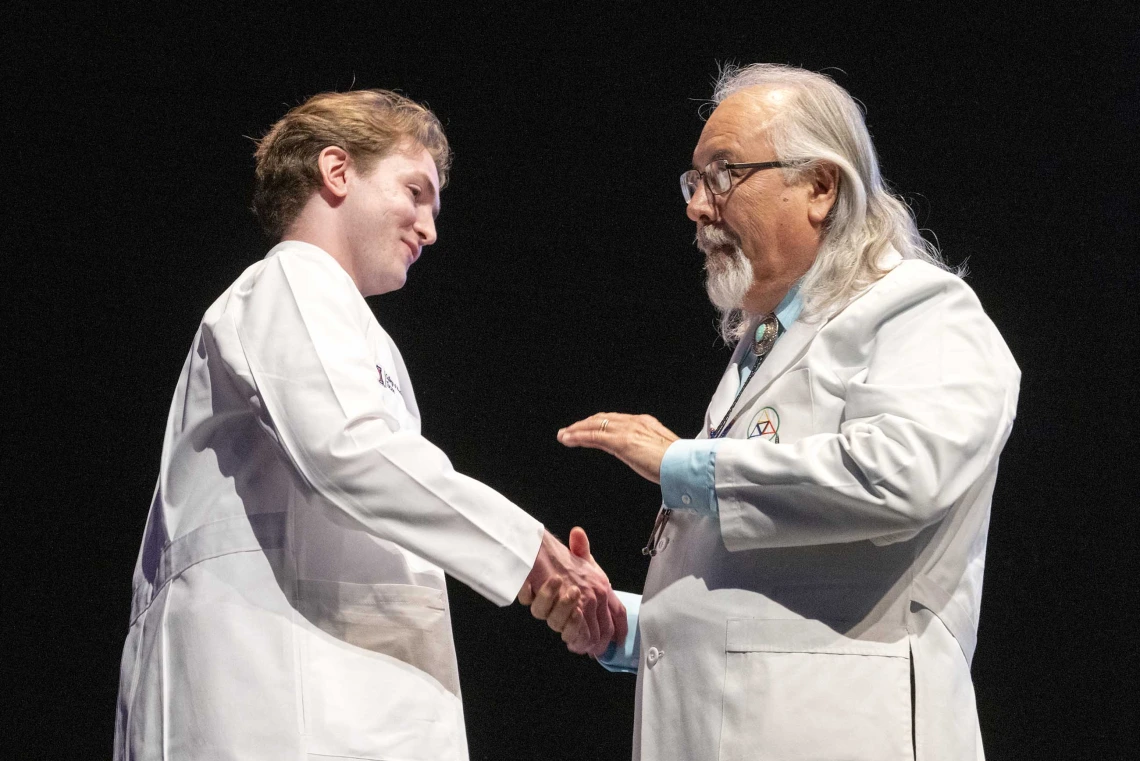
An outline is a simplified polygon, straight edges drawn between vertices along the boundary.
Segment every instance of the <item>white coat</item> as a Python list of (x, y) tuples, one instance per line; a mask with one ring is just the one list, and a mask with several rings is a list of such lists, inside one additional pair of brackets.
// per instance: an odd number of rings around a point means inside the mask
[[(999, 455), (1014, 420), (1020, 374), (1011, 354), (971, 290), (960, 279), (927, 264), (892, 256), (890, 273), (831, 319), (815, 323), (799, 320), (781, 337), (738, 403), (727, 439), (715, 454), (716, 517), (673, 511), (650, 567), (641, 608), (634, 758), (656, 761), (706, 759), (838, 759), (864, 761), (979, 759), (983, 757), (970, 672), (979, 615), (988, 520)], [(737, 393), (741, 345), (710, 403), (703, 430), (719, 423)]]
[(122, 660), (115, 739), (115, 760), (186, 759), (391, 759), (436, 761), (468, 758), (444, 571), (501, 606), (511, 602), (529, 572), (542, 538), (542, 525), (495, 491), (454, 471), (445, 455), (421, 436), (418, 409), (401, 355), (343, 269), (323, 249), (286, 241), (244, 272), (205, 314), (177, 385), (166, 429), (159, 476), (134, 577), (131, 621)]

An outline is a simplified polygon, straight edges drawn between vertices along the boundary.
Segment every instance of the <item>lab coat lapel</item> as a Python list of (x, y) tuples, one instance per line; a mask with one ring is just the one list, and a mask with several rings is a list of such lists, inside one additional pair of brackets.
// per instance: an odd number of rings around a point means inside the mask
[(822, 320), (816, 323), (809, 323), (798, 319), (776, 342), (770, 353), (757, 369), (754, 377), (748, 385), (738, 405), (739, 410), (746, 409), (751, 400), (758, 396), (791, 365), (802, 356), (807, 347), (828, 320)]
[[(766, 390), (771, 383), (804, 354), (808, 346), (821, 329), (839, 314), (868, 292), (868, 288), (839, 309), (813, 323), (809, 323), (800, 318), (776, 342), (770, 354), (756, 371), (756, 376), (748, 385), (739, 404), (741, 409)], [(902, 256), (893, 249), (889, 249), (880, 259), (878, 265), (884, 272), (892, 269), (902, 261)]]
[(707, 409), (704, 427), (698, 438), (707, 438), (710, 430), (726, 413), (736, 396), (740, 385), (740, 365), (741, 359), (747, 352), (747, 345), (745, 341), (740, 341), (737, 346)]

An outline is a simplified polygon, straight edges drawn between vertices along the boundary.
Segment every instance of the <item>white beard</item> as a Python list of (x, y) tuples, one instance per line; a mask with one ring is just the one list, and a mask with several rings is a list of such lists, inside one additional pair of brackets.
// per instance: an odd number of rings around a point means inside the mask
[(696, 246), (705, 254), (706, 290), (711, 303), (723, 313), (743, 309), (744, 300), (753, 283), (753, 271), (751, 263), (743, 253), (739, 241), (734, 235), (717, 228), (706, 226), (697, 230)]

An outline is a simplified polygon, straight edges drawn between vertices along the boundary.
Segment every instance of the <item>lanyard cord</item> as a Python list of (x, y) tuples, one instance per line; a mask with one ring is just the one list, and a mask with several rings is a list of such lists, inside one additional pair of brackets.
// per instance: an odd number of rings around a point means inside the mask
[(729, 409), (719, 423), (714, 429), (710, 429), (710, 439), (716, 439), (722, 437), (730, 416), (747, 386), (754, 376), (763, 358), (758, 355), (754, 362), (749, 375), (739, 389)]
[(749, 375), (740, 386), (734, 399), (728, 410), (717, 426), (709, 431), (711, 440), (724, 436), (729, 419), (744, 391), (755, 376), (758, 368), (770, 352), (778, 335), (778, 322), (774, 314), (769, 314), (763, 320), (758, 327), (753, 345), (755, 359)]
[[(710, 439), (721, 438), (725, 433), (730, 417), (743, 393), (755, 375), (760, 365), (770, 352), (778, 336), (779, 324), (774, 314), (770, 313), (763, 320), (757, 328), (753, 349), (756, 357), (749, 375), (741, 385), (731, 405), (718, 425), (709, 431)], [(653, 557), (657, 554), (657, 545), (672, 512), (671, 508), (663, 508), (658, 514), (646, 546), (642, 550), (642, 554)]]

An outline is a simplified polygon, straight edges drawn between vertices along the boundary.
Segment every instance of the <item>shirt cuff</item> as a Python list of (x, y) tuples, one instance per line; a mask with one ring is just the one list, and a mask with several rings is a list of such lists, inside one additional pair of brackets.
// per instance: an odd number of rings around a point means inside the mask
[(724, 439), (681, 439), (672, 443), (666, 451), (661, 464), (661, 488), (664, 505), (669, 509), (689, 511), (708, 516), (715, 516), (718, 511), (715, 489), (715, 461), (716, 451), (723, 443)]
[(628, 627), (628, 633), (625, 642), (621, 645), (611, 642), (605, 653), (597, 659), (601, 666), (611, 672), (637, 673), (640, 656), (640, 639), (638, 629), (639, 606), (643, 596), (615, 590), (615, 593), (626, 608)]

